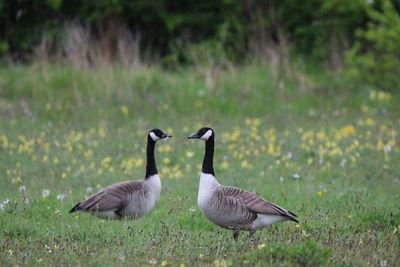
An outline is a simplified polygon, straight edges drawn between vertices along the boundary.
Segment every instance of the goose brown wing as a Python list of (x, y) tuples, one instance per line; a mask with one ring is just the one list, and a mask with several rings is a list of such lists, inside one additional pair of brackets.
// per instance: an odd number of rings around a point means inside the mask
[(231, 197), (237, 199), (241, 203), (245, 205), (250, 211), (255, 213), (275, 215), (290, 217), (290, 219), (293, 219), (292, 216), (297, 216), (294, 214), (289, 212), (275, 204), (267, 201), (261, 197), (254, 193), (243, 190), (239, 188), (228, 186), (222, 186), (221, 190), (224, 196)]
[(80, 203), (77, 208), (78, 210), (93, 211), (119, 210), (124, 204), (124, 199), (129, 195), (133, 194), (138, 191), (145, 189), (143, 185), (140, 181), (125, 181), (123, 182), (116, 183), (104, 188), (99, 192)]

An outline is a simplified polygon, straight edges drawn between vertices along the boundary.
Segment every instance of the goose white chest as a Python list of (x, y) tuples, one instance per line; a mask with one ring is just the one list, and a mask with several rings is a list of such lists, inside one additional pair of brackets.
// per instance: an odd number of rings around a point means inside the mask
[(216, 189), (218, 188), (219, 184), (218, 182), (212, 174), (209, 174), (201, 173), (198, 196), (198, 205), (200, 209), (203, 213), (205, 213), (209, 207), (209, 204)]
[(156, 174), (144, 180), (145, 185), (148, 187), (148, 193), (143, 195), (145, 196), (141, 199), (137, 199), (136, 202), (141, 202), (140, 208), (137, 213), (141, 216), (148, 212), (154, 207), (155, 203), (159, 200), (160, 196), (161, 188), (161, 182), (160, 177)]
[(151, 188), (154, 193), (154, 197), (156, 197), (156, 201), (158, 200), (160, 195), (161, 189), (161, 182), (160, 178), (158, 174), (155, 174), (144, 180), (144, 184), (145, 183)]
[(138, 191), (130, 195), (128, 203), (126, 208), (122, 213), (128, 217), (139, 218), (151, 210), (160, 197), (161, 187), (161, 183), (160, 179), (158, 175), (154, 175), (142, 181), (144, 185), (143, 190)]

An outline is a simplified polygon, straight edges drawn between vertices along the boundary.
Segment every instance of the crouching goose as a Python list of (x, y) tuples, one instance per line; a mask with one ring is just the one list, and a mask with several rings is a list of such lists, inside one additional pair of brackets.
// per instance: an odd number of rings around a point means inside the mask
[(256, 230), (276, 223), (289, 220), (297, 222), (295, 214), (282, 208), (275, 204), (267, 201), (261, 197), (253, 193), (231, 186), (226, 186), (219, 184), (215, 177), (213, 166), (214, 142), (214, 131), (210, 128), (206, 127), (200, 129), (194, 134), (187, 139), (200, 139), (205, 141), (205, 151), (200, 179), (198, 197), (198, 205), (203, 214), (211, 221), (219, 226), (234, 230), (234, 238), (236, 241), (240, 230), (246, 230), (250, 232), (249, 237), (253, 235)]
[(145, 178), (141, 180), (125, 181), (116, 183), (106, 187), (86, 200), (75, 205), (69, 212), (83, 211), (88, 212), (97, 217), (107, 219), (120, 219), (124, 218), (133, 219), (139, 218), (151, 210), (160, 197), (161, 183), (158, 173), (155, 160), (154, 151), (156, 141), (172, 136), (158, 129), (153, 129), (148, 133), (147, 146), (147, 162)]

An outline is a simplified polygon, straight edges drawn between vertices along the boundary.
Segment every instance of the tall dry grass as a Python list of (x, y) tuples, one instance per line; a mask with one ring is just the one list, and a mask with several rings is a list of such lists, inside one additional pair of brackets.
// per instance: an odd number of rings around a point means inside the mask
[(66, 64), (79, 69), (86, 69), (90, 67), (110, 67), (117, 64), (127, 67), (139, 67), (142, 63), (140, 49), (140, 34), (134, 34), (123, 24), (114, 22), (107, 24), (99, 30), (93, 30), (91, 26), (76, 22), (65, 23), (61, 36), (55, 37), (46, 32), (43, 34), (40, 42), (34, 49), (33, 63), (43, 65), (51, 63), (62, 64)]

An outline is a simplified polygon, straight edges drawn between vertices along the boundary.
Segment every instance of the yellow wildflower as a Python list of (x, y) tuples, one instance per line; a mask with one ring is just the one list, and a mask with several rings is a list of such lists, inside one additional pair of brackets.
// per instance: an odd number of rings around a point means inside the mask
[(227, 161), (223, 161), (220, 165), (220, 168), (223, 170), (225, 170), (229, 168), (229, 163)]
[(129, 114), (129, 110), (127, 106), (126, 105), (122, 105), (124, 106), (121, 106), (121, 111), (123, 114), (123, 115), (127, 116)]
[(222, 260), (215, 260), (214, 262), (214, 266), (217, 267), (222, 267), (232, 265), (232, 262), (228, 261), (224, 259), (220, 259)]
[(307, 131), (303, 133), (301, 139), (304, 140), (309, 139), (307, 138), (312, 138), (314, 134), (312, 131)]
[(106, 137), (106, 133), (104, 129), (103, 128), (99, 128), (98, 130), (98, 134), (101, 138), (105, 138)]
[(92, 156), (93, 152), (90, 148), (89, 150), (87, 150), (84, 154), (85, 157), (89, 157)]
[(247, 160), (243, 160), (241, 163), (241, 167), (244, 168), (252, 168), (252, 166)]
[(355, 135), (356, 133), (355, 127), (351, 125), (347, 125), (345, 126), (340, 129), (340, 133), (344, 136)]
[(262, 249), (267, 247), (267, 244), (261, 243), (263, 244), (259, 244), (257, 247), (258, 249)]
[(101, 165), (107, 167), (108, 167), (108, 166), (112, 159), (111, 157), (106, 157), (101, 161)]
[(376, 121), (375, 120), (371, 118), (367, 118), (365, 122), (365, 123), (367, 126), (371, 126), (372, 127), (376, 125)]
[(379, 139), (376, 146), (376, 149), (380, 151), (383, 150), (384, 150), (385, 144), (381, 141), (383, 140)]
[(204, 105), (204, 104), (201, 100), (197, 100), (195, 103), (195, 106), (199, 108), (203, 107)]

